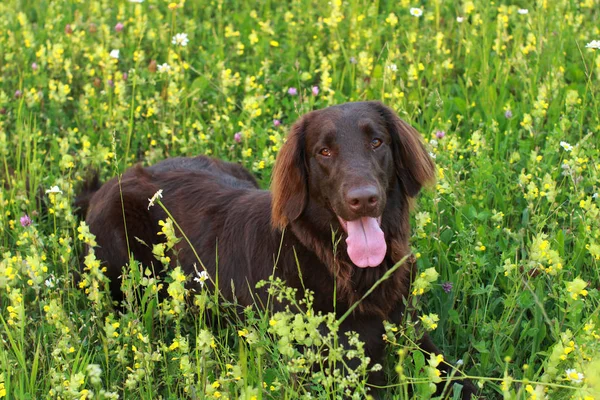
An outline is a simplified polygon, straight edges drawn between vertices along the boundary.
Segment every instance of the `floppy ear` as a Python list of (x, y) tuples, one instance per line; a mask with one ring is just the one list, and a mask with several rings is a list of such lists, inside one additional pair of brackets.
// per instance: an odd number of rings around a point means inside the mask
[(308, 193), (307, 186), (307, 172), (305, 162), (305, 135), (306, 115), (293, 125), (285, 143), (278, 154), (273, 172), (271, 188), (272, 192), (272, 225), (276, 228), (282, 229), (300, 216), (306, 205)]
[(419, 192), (422, 186), (435, 180), (435, 167), (433, 161), (426, 150), (421, 140), (421, 135), (411, 126), (399, 118), (395, 112), (388, 107), (378, 102), (372, 102), (374, 106), (383, 117), (387, 128), (392, 138), (392, 148), (395, 166), (397, 175), (407, 195), (414, 198)]

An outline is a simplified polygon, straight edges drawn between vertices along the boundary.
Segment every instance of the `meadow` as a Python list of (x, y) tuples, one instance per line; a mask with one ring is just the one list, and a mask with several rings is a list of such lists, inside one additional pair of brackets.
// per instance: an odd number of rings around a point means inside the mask
[[(124, 271), (125, 305), (115, 308), (106, 289), (107, 280), (93, 250), (94, 238), (77, 215), (72, 201), (91, 170), (97, 170), (104, 181), (140, 161), (147, 165), (172, 156), (205, 154), (244, 164), (267, 189), (275, 157), (291, 124), (304, 112), (348, 101), (381, 100), (422, 133), (437, 169), (437, 183), (420, 195), (412, 219), (412, 245), (421, 273), (416, 297), (421, 321), (460, 375), (468, 376), (488, 399), (600, 399), (600, 98), (600, 5), (598, 0), (459, 1), (423, 0), (291, 0), (286, 2), (217, 0), (100, 0), (3, 0), (0, 6), (0, 399), (255, 399), (366, 398), (367, 362), (352, 373), (325, 363), (324, 354), (339, 360), (364, 353), (358, 340), (344, 350), (331, 335), (321, 337), (315, 327), (336, 318), (310, 311), (310, 293), (304, 301), (310, 312), (295, 314), (246, 309), (244, 320), (234, 316), (216, 294), (205, 290), (191, 294), (184, 285), (189, 278), (176, 269), (161, 279), (132, 260)], [(418, 350), (413, 320), (401, 326), (386, 326), (389, 354), (383, 367), (389, 377), (388, 398), (430, 398), (439, 360)], [(275, 296), (294, 298), (283, 282), (267, 282)], [(162, 231), (175, 242), (173, 226), (167, 221)], [(157, 298), (159, 288), (167, 288), (167, 299)]]

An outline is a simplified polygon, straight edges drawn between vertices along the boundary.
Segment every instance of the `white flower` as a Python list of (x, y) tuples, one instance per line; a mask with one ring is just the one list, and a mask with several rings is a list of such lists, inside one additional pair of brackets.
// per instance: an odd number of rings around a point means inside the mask
[(436, 154), (432, 153), (434, 152), (429, 152), (429, 154), (432, 159), (436, 159)]
[(137, 3), (139, 4), (144, 2), (144, 0), (129, 0), (129, 2), (133, 3)]
[(418, 17), (422, 16), (423, 12), (423, 10), (419, 8), (411, 8), (410, 10), (410, 14), (413, 16)]
[(592, 40), (592, 41), (586, 44), (586, 48), (599, 49), (600, 49), (600, 40)]
[(599, 195), (598, 193), (594, 193), (592, 196), (593, 199), (596, 199), (600, 196)]
[(383, 368), (381, 364), (374, 364), (371, 369), (371, 371), (381, 371)]
[(430, 140), (429, 144), (433, 147), (436, 148), (438, 145), (438, 141), (434, 139)]
[(204, 282), (209, 279), (209, 277), (208, 273), (204, 270), (198, 273), (197, 271), (197, 277), (194, 278), (194, 281), (198, 282), (202, 288), (203, 285), (204, 287)]
[(176, 45), (185, 46), (187, 45), (189, 41), (188, 37), (186, 33), (177, 33), (172, 39), (172, 44)]
[(462, 23), (464, 21), (464, 17), (458, 16), (456, 19), (456, 20), (458, 23)]
[(111, 51), (109, 55), (110, 55), (110, 57), (115, 59), (119, 59), (119, 50), (115, 49)]
[(564, 141), (561, 141), (560, 144), (560, 146), (564, 148), (564, 150), (568, 151), (569, 152), (573, 150), (573, 146), (572, 146), (568, 143)]
[(398, 69), (396, 64), (391, 64), (387, 67), (392, 71), (395, 72), (397, 72)]
[(44, 192), (47, 194), (54, 194), (58, 193), (62, 194), (63, 193), (57, 185), (53, 186), (49, 189)]
[(464, 363), (465, 362), (461, 359), (460, 359), (456, 361), (456, 365), (458, 366), (462, 366)]
[(55, 285), (54, 281), (54, 277), (52, 276), (51, 276), (46, 280), (44, 281), (45, 285), (49, 288), (53, 288)]
[(518, 9), (518, 11), (517, 12), (522, 15), (524, 15), (528, 14), (528, 9)]
[(163, 63), (163, 64), (157, 66), (159, 74), (160, 73), (167, 73), (171, 68), (167, 63)]
[(163, 190), (161, 189), (160, 189), (151, 197), (153, 198), (148, 199), (149, 201), (148, 209), (153, 206), (156, 200), (163, 197), (162, 194)]
[(566, 371), (566, 375), (569, 380), (575, 383), (580, 383), (582, 382), (584, 378), (584, 374), (578, 372), (574, 369), (567, 369)]

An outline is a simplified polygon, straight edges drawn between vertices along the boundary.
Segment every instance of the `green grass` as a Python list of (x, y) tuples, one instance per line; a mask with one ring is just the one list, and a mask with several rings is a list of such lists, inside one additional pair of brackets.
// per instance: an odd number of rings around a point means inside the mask
[[(188, 1), (183, 4), (152, 0), (137, 4), (126, 1), (7, 0), (0, 3), (0, 259), (0, 399), (160, 398), (283, 399), (339, 397), (345, 392), (364, 398), (366, 362), (355, 375), (340, 375), (324, 362), (325, 354), (345, 360), (334, 335), (319, 336), (315, 327), (333, 316), (313, 314), (269, 314), (248, 308), (244, 322), (223, 311), (227, 306), (210, 292), (195, 294), (193, 308), (183, 305), (183, 276), (174, 271), (163, 283), (132, 261), (124, 276), (127, 304), (121, 314), (111, 306), (101, 268), (83, 244), (93, 241), (74, 215), (73, 197), (90, 170), (97, 169), (105, 180), (139, 161), (150, 164), (170, 156), (208, 154), (245, 164), (267, 188), (274, 159), (291, 124), (304, 112), (348, 101), (382, 99), (422, 133), (438, 167), (438, 184), (421, 195), (413, 222), (412, 245), (421, 270), (440, 274), (418, 299), (422, 315), (436, 314), (440, 318), (431, 334), (450, 362), (463, 359), (460, 371), (479, 383), (486, 398), (527, 399), (600, 399), (600, 176), (599, 51), (585, 45), (600, 38), (598, 0), (524, 1), (517, 6), (483, 1), (365, 1)], [(384, 367), (390, 378), (389, 397), (408, 399), (408, 383), (412, 381), (418, 398), (429, 398), (429, 384), (435, 377), (435, 360), (416, 350), (413, 323), (398, 327), (388, 326), (389, 356)], [(80, 288), (72, 279), (85, 255), (87, 268)], [(293, 296), (281, 282), (271, 282), (274, 295)], [(170, 43), (177, 32), (189, 35), (187, 47)], [(158, 285), (168, 286), (170, 295), (163, 303), (156, 299)], [(322, 374), (311, 373), (311, 364), (323, 365)], [(409, 8), (420, 7), (424, 15), (415, 18)], [(62, 193), (44, 193), (55, 185)], [(355, 355), (361, 356), (361, 343), (356, 343)], [(441, 284), (453, 284), (447, 294)], [(158, 72), (165, 62), (170, 71)], [(109, 55), (119, 49), (118, 60)]]

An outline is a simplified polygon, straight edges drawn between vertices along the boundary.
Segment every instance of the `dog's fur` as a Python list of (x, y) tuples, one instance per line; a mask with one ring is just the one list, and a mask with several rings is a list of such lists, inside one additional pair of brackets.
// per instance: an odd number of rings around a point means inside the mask
[[(157, 222), (167, 216), (159, 206), (148, 208), (148, 200), (158, 189), (163, 189), (163, 203), (188, 237), (210, 275), (214, 277), (218, 270), (219, 289), (226, 298), (242, 305), (254, 304), (253, 296), (266, 300), (265, 292), (257, 291), (254, 284), (267, 279), (273, 272), (290, 286), (300, 289), (304, 286), (314, 292), (316, 310), (343, 314), (355, 303), (397, 262), (410, 254), (409, 210), (411, 201), (425, 184), (434, 179), (434, 165), (421, 142), (419, 134), (387, 107), (377, 102), (359, 102), (339, 105), (308, 113), (295, 123), (277, 158), (273, 174), (272, 191), (260, 190), (252, 176), (240, 166), (204, 157), (170, 159), (149, 167), (134, 166), (124, 173), (121, 180), (112, 179), (94, 193), (93, 184), (80, 198), (79, 204), (87, 215), (86, 220), (98, 243), (96, 254), (107, 265), (113, 297), (120, 298), (120, 270), (129, 262), (129, 251), (144, 265), (156, 264), (150, 246), (162, 241)], [(383, 320), (401, 323), (415, 270), (414, 262), (406, 262), (361, 303), (342, 325), (342, 331), (352, 330), (359, 333), (373, 362), (381, 362), (384, 355)], [(334, 245), (332, 230), (339, 238), (347, 237), (342, 222), (364, 218), (379, 218), (388, 251), (380, 265), (372, 268), (359, 268), (350, 260), (344, 239)], [(191, 248), (182, 239), (177, 246), (177, 260), (188, 274), (194, 274), (194, 264), (198, 262)], [(428, 352), (440, 353), (425, 334), (420, 345)], [(385, 384), (383, 374), (379, 372), (370, 376), (370, 383)], [(467, 399), (474, 390), (467, 382), (462, 396)]]

